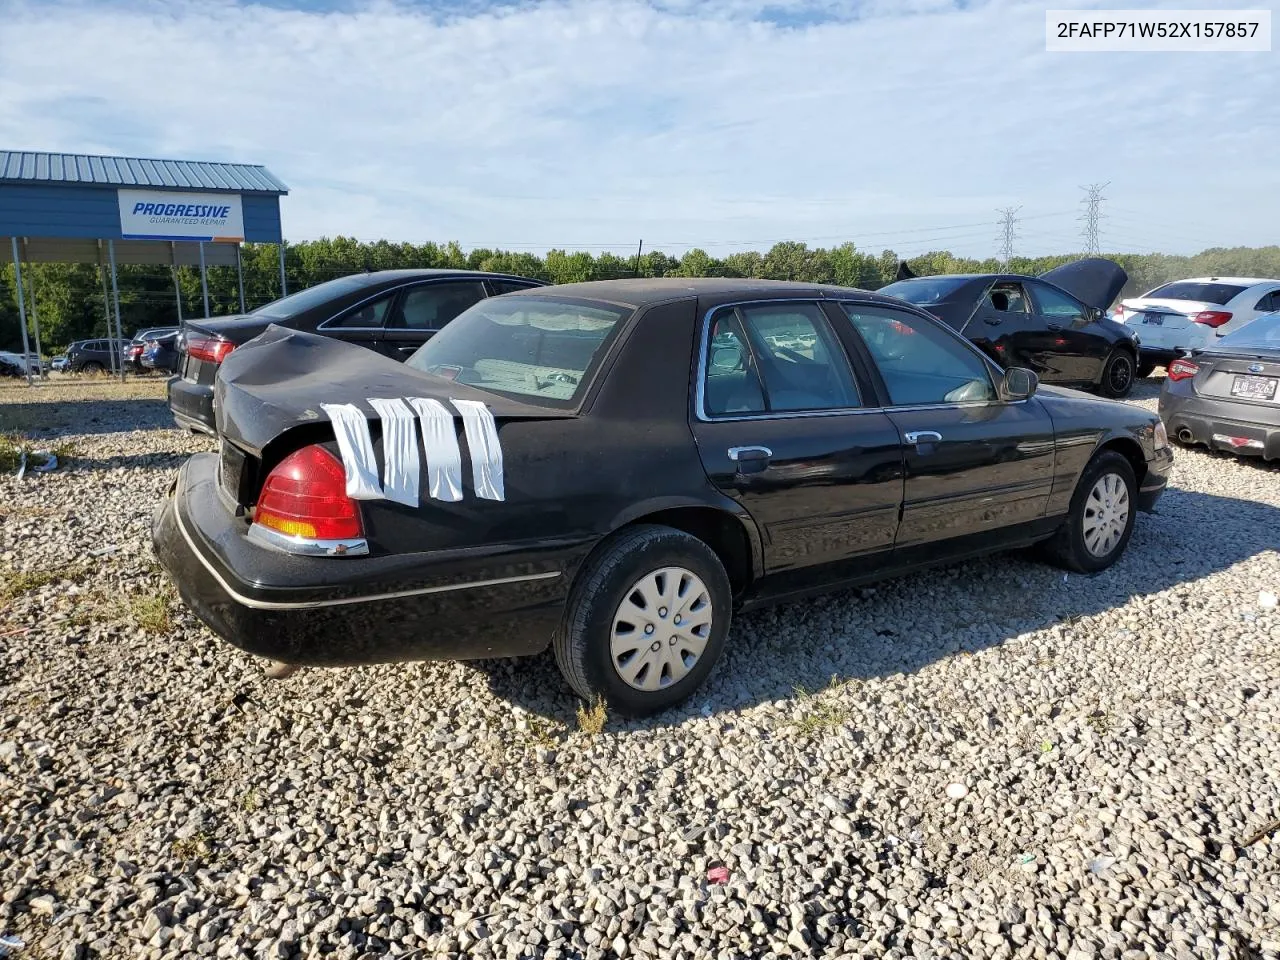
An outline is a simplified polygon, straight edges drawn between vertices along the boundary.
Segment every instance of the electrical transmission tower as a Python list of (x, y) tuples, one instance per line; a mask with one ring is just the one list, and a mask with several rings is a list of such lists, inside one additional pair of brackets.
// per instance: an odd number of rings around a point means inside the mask
[(1106, 198), (1102, 196), (1102, 192), (1110, 183), (1109, 182), (1081, 187), (1086, 191), (1086, 197), (1082, 202), (1086, 207), (1085, 211), (1080, 218), (1084, 225), (1083, 232), (1086, 253), (1094, 255), (1100, 253), (1100, 244), (1099, 229), (1102, 216), (1100, 212), (1100, 204)]
[(1014, 242), (1017, 238), (1016, 226), (1017, 222), (1017, 213), (1021, 209), (1020, 205), (1016, 207), (1009, 207), (997, 211), (1001, 216), (999, 224), (1003, 230), (999, 238), (1002, 261), (1006, 267), (1011, 259), (1014, 247)]

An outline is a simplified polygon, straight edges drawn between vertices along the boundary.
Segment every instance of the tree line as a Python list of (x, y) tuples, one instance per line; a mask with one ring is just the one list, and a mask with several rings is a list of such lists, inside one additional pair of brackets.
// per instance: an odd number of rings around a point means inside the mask
[[(552, 249), (544, 255), (483, 248), (464, 251), (458, 244), (363, 242), (341, 236), (291, 244), (286, 249), (286, 281), (290, 292), (350, 273), (393, 268), (456, 268), (502, 272), (560, 283), (629, 277), (745, 277), (822, 282), (874, 290), (895, 280), (900, 259), (892, 249), (873, 254), (849, 243), (825, 249), (791, 241), (777, 243), (766, 252), (745, 251), (718, 258), (699, 248), (676, 257), (655, 250), (635, 256)], [(74, 340), (108, 336), (106, 297), (98, 267), (82, 264), (23, 264), (29, 328), (33, 287), (44, 354), (61, 353)], [(122, 323), (126, 337), (143, 328), (175, 324), (179, 297), (184, 318), (205, 315), (199, 269), (183, 266), (174, 271), (168, 266), (120, 265), (117, 273)], [(1161, 254), (1108, 254), (1130, 274), (1123, 296), (1134, 296), (1170, 280), (1193, 276), (1226, 275), (1280, 277), (1280, 246), (1207, 249), (1190, 257)], [(1005, 266), (995, 259), (960, 258), (945, 250), (905, 258), (915, 275), (1002, 271), (1035, 275), (1082, 256), (1077, 253), (1014, 258)], [(280, 296), (279, 253), (275, 245), (245, 244), (241, 252), (247, 310), (266, 303)], [(21, 339), (13, 264), (0, 269), (0, 349), (20, 350)], [(216, 316), (241, 312), (235, 267), (209, 267), (208, 274), (210, 314)]]

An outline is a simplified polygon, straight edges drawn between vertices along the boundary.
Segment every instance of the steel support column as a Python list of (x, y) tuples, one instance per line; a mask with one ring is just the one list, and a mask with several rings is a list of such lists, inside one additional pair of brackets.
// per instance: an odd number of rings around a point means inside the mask
[(23, 349), (23, 366), (28, 386), (32, 385), (32, 380), (29, 361), (29, 343), (26, 322), (25, 301), (21, 271), (18, 242), (17, 237), (12, 237), (12, 253), (15, 272), (15, 276)]
[(122, 351), (123, 343), (122, 325), (120, 312), (116, 263), (113, 240), (108, 240), (108, 253), (110, 268), (112, 295), (115, 315), (115, 336), (111, 351), (113, 357), (119, 354), (117, 359), (121, 383), (125, 381), (125, 370)]

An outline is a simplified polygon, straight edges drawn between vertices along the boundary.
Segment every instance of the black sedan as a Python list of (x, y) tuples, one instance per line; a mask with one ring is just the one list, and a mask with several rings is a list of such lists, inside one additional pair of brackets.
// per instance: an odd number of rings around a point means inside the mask
[(1106, 312), (1125, 284), (1128, 275), (1118, 264), (1103, 258), (1086, 258), (1043, 273), (1039, 278), (1011, 274), (951, 275), (904, 278), (879, 291), (919, 305), (970, 339), (1000, 365), (1028, 367), (1045, 382), (1093, 389), (1116, 399), (1130, 393), (1139, 364), (1139, 344), (1135, 331), (1107, 317)]
[(1173, 458), (1159, 418), (1136, 407), (1044, 386), (1026, 369), (1002, 370), (958, 334), (919, 308), (865, 291), (770, 281), (669, 279), (584, 283), (495, 298), (468, 309), (404, 364), (326, 338), (275, 328), (225, 360), (216, 388), (221, 453), (192, 456), (154, 516), (153, 544), (188, 605), (223, 638), (246, 650), (285, 664), (337, 665), (415, 659), (503, 657), (538, 653), (550, 646), (572, 689), (632, 716), (655, 712), (683, 700), (699, 686), (722, 651), (734, 611), (1000, 550), (1040, 543), (1049, 557), (1073, 571), (1100, 572), (1121, 557), (1139, 511), (1151, 509), (1164, 488)]
[(1183, 444), (1197, 444), (1245, 456), (1280, 459), (1280, 312), (1263, 315), (1209, 346), (1170, 362), (1159, 402), (1159, 412), (1170, 434)]
[(270, 324), (316, 333), (369, 348), (397, 360), (404, 360), (463, 310), (488, 297), (543, 285), (540, 281), (501, 274), (454, 270), (424, 269), (375, 271), (351, 275), (324, 282), (266, 304), (244, 315), (185, 321), (178, 342), (177, 375), (168, 381), (169, 408), (180, 428), (209, 433), (214, 433), (213, 386), (220, 364), (236, 348), (261, 334)]

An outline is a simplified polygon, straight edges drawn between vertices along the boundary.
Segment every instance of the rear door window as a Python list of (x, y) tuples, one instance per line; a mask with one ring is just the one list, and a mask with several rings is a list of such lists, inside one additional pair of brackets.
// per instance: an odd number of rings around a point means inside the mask
[(381, 329), (391, 304), (396, 295), (394, 291), (380, 297), (353, 307), (336, 319), (323, 324), (324, 330), (335, 329), (362, 330)]
[(814, 303), (761, 303), (723, 310), (713, 318), (704, 382), (704, 411), (708, 416), (835, 410), (858, 407), (861, 403), (847, 356), (819, 306)]

